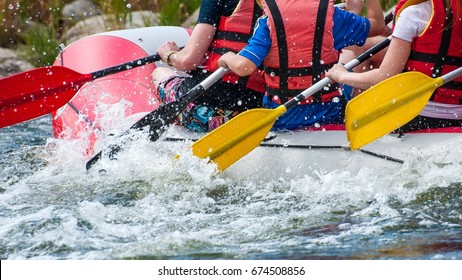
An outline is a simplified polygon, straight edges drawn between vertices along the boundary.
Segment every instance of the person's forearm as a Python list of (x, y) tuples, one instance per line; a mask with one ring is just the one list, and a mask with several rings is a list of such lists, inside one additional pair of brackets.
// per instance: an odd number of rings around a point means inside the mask
[(376, 36), (382, 34), (385, 28), (385, 23), (382, 8), (379, 1), (377, 0), (364, 0), (367, 10), (367, 17), (369, 20), (371, 25), (370, 30), (368, 35), (369, 37)]
[(216, 28), (208, 24), (198, 24), (194, 29), (188, 41), (182, 50), (173, 42), (167, 42), (158, 48), (157, 53), (161, 56), (162, 60), (170, 66), (182, 71), (187, 71), (196, 69), (201, 62), (213, 39), (216, 29)]
[(219, 65), (225, 67), (229, 68), (231, 71), (240, 76), (247, 76), (251, 74), (256, 70), (257, 66), (250, 60), (238, 54), (237, 54), (230, 52), (222, 56), (219, 61)]
[(384, 80), (394, 76), (402, 72), (409, 57), (411, 50), (411, 42), (406, 41), (395, 37), (394, 36), (383, 59), (383, 60), (379, 68), (378, 68), (360, 73), (353, 72), (349, 72), (340, 64), (335, 64), (326, 74), (326, 76), (339, 83), (346, 84), (361, 89), (367, 89), (376, 84)]
[(343, 1), (345, 4), (345, 10), (356, 14), (357, 15), (361, 15), (361, 13), (363, 6), (363, 0), (343, 0)]
[(246, 58), (237, 54), (234, 60), (229, 65), (230, 70), (240, 76), (247, 76), (253, 73), (256, 69), (257, 68), (255, 64)]
[(374, 69), (369, 71), (361, 73), (351, 72), (346, 72), (341, 75), (337, 80), (337, 82), (351, 86), (355, 88), (365, 90), (382, 81), (390, 77), (386, 73), (382, 73), (379, 69)]
[[(171, 66), (172, 66), (178, 70), (183, 71), (188, 71), (196, 69), (199, 65), (202, 60), (203, 56), (202, 55), (201, 57), (199, 53), (195, 53), (193, 52), (195, 51), (185, 47), (184, 49), (177, 53), (172, 55), (170, 61)], [(196, 50), (200, 52), (202, 51)]]

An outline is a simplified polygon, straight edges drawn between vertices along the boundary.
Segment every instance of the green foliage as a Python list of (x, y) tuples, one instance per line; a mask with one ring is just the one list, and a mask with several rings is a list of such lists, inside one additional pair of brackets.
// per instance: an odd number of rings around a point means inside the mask
[[(28, 61), (37, 66), (48, 65), (54, 62), (57, 52), (57, 47), (61, 41), (61, 36), (64, 29), (62, 15), (62, 10), (65, 4), (72, 2), (72, 0), (50, 0), (46, 1), (28, 0), (0, 0), (0, 47), (7, 47), (16, 48), (18, 45), (22, 51), (23, 55)], [(130, 20), (130, 12), (140, 10), (150, 10), (154, 12), (159, 12), (160, 18), (160, 25), (180, 25), (201, 5), (201, 0), (91, 0), (96, 4), (100, 6), (103, 12), (107, 15), (113, 15), (114, 20), (108, 23), (113, 30), (123, 28), (123, 23)], [(398, 0), (380, 0), (383, 10), (387, 10), (398, 2)], [(338, 0), (337, 3), (342, 2)]]
[(399, 2), (399, 0), (380, 0), (381, 6), (384, 11), (385, 11), (391, 8)]
[(160, 5), (162, 8), (160, 12), (159, 25), (175, 25), (173, 26), (181, 25), (181, 23), (185, 21), (186, 18), (200, 6), (201, 0), (191, 0), (187, 1), (175, 0), (160, 0)]
[(109, 22), (105, 24), (113, 30), (121, 29), (126, 21), (130, 20), (129, 13), (131, 12), (132, 6), (129, 1), (125, 0), (109, 0), (111, 1), (103, 0), (93, 0), (94, 3), (101, 7), (104, 14), (108, 15), (112, 15), (112, 17), (108, 17)]
[(0, 46), (5, 47), (20, 48), (20, 55), (32, 64), (38, 66), (48, 65), (53, 62), (58, 52), (57, 49), (58, 42), (62, 29), (62, 12), (65, 2), (61, 0), (40, 1), (26, 0), (5, 0), (0, 13), (0, 26), (1, 34)]
[[(3, 45), (2, 42), (5, 38), (6, 40), (6, 33), (4, 28), (1, 28), (0, 29), (0, 38), (4, 39), (2, 40), (0, 40), (0, 46)], [(0, 22), (4, 22), (4, 12), (1, 8), (0, 6)], [(0, 26), (1, 27), (1, 24)]]
[(44, 25), (39, 23), (31, 25), (27, 33), (22, 34), (22, 39), (24, 40), (24, 44), (19, 44), (19, 56), (24, 59), (30, 62), (34, 66), (38, 67), (46, 65), (51, 65), (54, 61), (59, 52), (57, 46), (58, 48), (59, 43), (57, 39), (56, 32), (55, 30)]

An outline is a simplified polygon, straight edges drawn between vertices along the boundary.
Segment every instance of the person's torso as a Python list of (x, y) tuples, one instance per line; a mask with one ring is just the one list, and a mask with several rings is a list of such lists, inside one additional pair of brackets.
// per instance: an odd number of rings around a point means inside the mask
[[(404, 71), (419, 71), (431, 77), (439, 77), (462, 66), (462, 15), (457, 13), (457, 5), (458, 0), (451, 0), (451, 5), (445, 7), (445, 0), (432, 0), (433, 12), (428, 24), (423, 32), (412, 41), (411, 53), (405, 67)], [(432, 95), (431, 100), (436, 102), (450, 104), (462, 104), (462, 77), (459, 77), (454, 80), (443, 85), (436, 90)], [(452, 10), (449, 14), (446, 10)]]
[[(268, 16), (268, 26), (272, 43), (268, 55), (264, 61), (265, 79), (267, 86), (267, 92), (281, 102), (284, 102), (322, 79), (324, 72), (338, 61), (338, 53), (334, 48), (334, 41), (332, 32), (333, 26), (333, 16), (334, 10), (333, 1), (282, 0), (263, 0), (263, 9)], [(327, 102), (334, 97), (340, 94), (334, 86), (315, 95), (309, 99), (305, 102)]]
[[(242, 0), (237, 3), (233, 12), (231, 15), (221, 17), (213, 40), (206, 55), (205, 59), (199, 71), (214, 72), (219, 68), (218, 61), (223, 54), (230, 51), (237, 53), (245, 46), (252, 35), (255, 24), (258, 18), (262, 15), (262, 11), (259, 5), (253, 0)], [(261, 93), (265, 92), (265, 86), (262, 74), (261, 69), (257, 69), (254, 73), (246, 77), (240, 77), (233, 73), (228, 73), (223, 77), (222, 82), (231, 84), (240, 85), (253, 91)]]

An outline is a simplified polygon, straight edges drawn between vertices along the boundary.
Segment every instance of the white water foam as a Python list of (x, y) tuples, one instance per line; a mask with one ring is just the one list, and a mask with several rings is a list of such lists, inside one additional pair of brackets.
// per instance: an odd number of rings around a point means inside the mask
[[(142, 131), (135, 140), (126, 144), (115, 160), (103, 159), (88, 172), (84, 169), (88, 157), (84, 153), (87, 140), (63, 140), (51, 139), (34, 155), (48, 163), (29, 175), (10, 182), (1, 195), (0, 206), (2, 214), (0, 235), (3, 249), (1, 257), (11, 259), (33, 258), (44, 259), (68, 258), (77, 259), (161, 258), (267, 258), (347, 257), (399, 258), (407, 255), (379, 255), (371, 253), (395, 246), (403, 238), (410, 238), (411, 243), (438, 237), (438, 232), (447, 237), (451, 231), (460, 232), (461, 216), (458, 200), (451, 196), (449, 190), (460, 191), (462, 165), (459, 156), (448, 148), (435, 144), (429, 147), (426, 154), (416, 150), (408, 151), (419, 156), (417, 161), (405, 163), (396, 173), (364, 166), (357, 174), (341, 170), (325, 174), (321, 172), (297, 178), (288, 177), (265, 182), (248, 178), (236, 180), (217, 174), (214, 166), (191, 155), (190, 142), (150, 142)], [(420, 258), (459, 258), (461, 253), (435, 254), (422, 252)], [(101, 148), (108, 144), (109, 137), (97, 144)], [(462, 144), (455, 140), (453, 147)], [(446, 201), (446, 209), (440, 205)]]

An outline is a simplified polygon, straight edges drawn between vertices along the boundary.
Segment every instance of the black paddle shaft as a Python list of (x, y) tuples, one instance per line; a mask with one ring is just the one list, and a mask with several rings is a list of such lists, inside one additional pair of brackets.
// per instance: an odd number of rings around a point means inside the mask
[[(363, 53), (357, 56), (357, 57), (343, 66), (348, 70), (350, 70), (357, 66), (388, 46), (391, 42), (392, 36), (390, 36), (373, 46)], [(321, 90), (330, 83), (333, 81), (330, 78), (326, 77), (321, 80), (296, 96), (292, 99), (283, 104), (287, 109), (297, 105), (298, 103), (312, 95)]]
[[(131, 126), (129, 130), (125, 131), (120, 137), (127, 135), (132, 130), (143, 130), (147, 128), (149, 129), (149, 137), (150, 141), (156, 141), (165, 130), (165, 126), (174, 122), (176, 118), (187, 106), (189, 103), (190, 97), (188, 94), (185, 99), (181, 99), (167, 104), (161, 105), (158, 109), (151, 112)], [(109, 146), (106, 151), (107, 155), (111, 160), (116, 159), (116, 154), (123, 150), (122, 146), (126, 140), (126, 139), (120, 141), (116, 144), (114, 143)], [(86, 163), (86, 169), (88, 170), (103, 156), (103, 151), (100, 151)], [(205, 91), (202, 86), (196, 86), (195, 89), (197, 93)]]
[[(161, 59), (158, 53), (142, 58), (138, 59), (128, 62), (97, 71), (91, 73), (91, 74), (94, 80), (95, 79), (103, 77), (120, 72), (128, 70), (161, 60)], [(185, 47), (180, 47), (180, 50), (184, 48)]]
[(97, 71), (91, 73), (91, 74), (94, 80), (95, 79), (107, 76), (116, 73), (132, 69), (133, 68), (139, 67), (150, 63), (155, 62), (160, 60), (160, 56), (157, 54), (153, 55), (128, 62), (118, 65)]
[[(167, 126), (173, 123), (181, 112), (185, 110), (190, 103), (193, 102), (203, 94), (217, 81), (221, 79), (226, 72), (230, 71), (227, 68), (221, 67), (177, 100), (163, 105), (148, 114), (131, 126), (129, 130), (125, 131), (120, 137), (129, 134), (131, 130), (142, 130), (149, 129), (149, 138), (152, 142), (156, 141), (165, 130)], [(124, 141), (120, 141), (120, 143), (115, 144), (111, 144), (108, 148), (107, 154), (110, 159), (116, 159), (115, 157), (117, 153), (124, 149), (122, 147)], [(86, 163), (86, 169), (88, 170), (103, 156), (103, 151), (100, 151)]]

